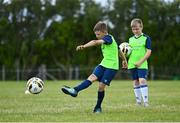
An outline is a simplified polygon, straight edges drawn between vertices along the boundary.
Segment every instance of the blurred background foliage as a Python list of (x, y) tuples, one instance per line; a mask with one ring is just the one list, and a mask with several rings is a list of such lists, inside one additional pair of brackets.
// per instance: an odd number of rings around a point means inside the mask
[(100, 48), (94, 47), (82, 52), (76, 52), (75, 50), (76, 46), (87, 42), (96, 38), (93, 32), (93, 28), (96, 23), (101, 20), (107, 22), (109, 27), (109, 31), (115, 38), (118, 44), (122, 42), (127, 41), (129, 37), (133, 35), (130, 27), (130, 23), (133, 18), (138, 17), (142, 19), (144, 24), (144, 28), (143, 32), (150, 36), (152, 39), (152, 55), (149, 60), (151, 65), (155, 67), (165, 67), (165, 66), (178, 68), (180, 63), (180, 0), (174, 0), (170, 1), (164, 0), (107, 0), (106, 6), (102, 6), (98, 3), (92, 0), (0, 0), (0, 64), (6, 66), (6, 68), (15, 68), (18, 66), (22, 69), (32, 69), (41, 64), (46, 64), (47, 68), (54, 68), (64, 66), (93, 66), (99, 63), (101, 58)]

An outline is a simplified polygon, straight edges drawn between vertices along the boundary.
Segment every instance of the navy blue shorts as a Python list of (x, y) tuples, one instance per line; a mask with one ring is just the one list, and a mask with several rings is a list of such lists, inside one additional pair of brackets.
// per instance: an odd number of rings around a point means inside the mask
[(110, 83), (116, 74), (117, 72), (117, 70), (106, 68), (100, 65), (99, 65), (94, 69), (93, 74), (96, 75), (97, 79), (98, 77), (98, 81), (104, 83), (104, 84), (109, 86), (110, 84)]
[(133, 81), (134, 80), (138, 80), (139, 78), (143, 78), (147, 79), (148, 74), (148, 70), (146, 69), (142, 69), (132, 68), (134, 69), (129, 69), (131, 73)]

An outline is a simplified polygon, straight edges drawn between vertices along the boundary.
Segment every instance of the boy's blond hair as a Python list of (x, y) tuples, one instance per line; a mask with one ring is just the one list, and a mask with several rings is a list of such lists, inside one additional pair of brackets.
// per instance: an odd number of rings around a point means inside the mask
[(106, 23), (105, 23), (101, 21), (99, 21), (94, 27), (93, 31), (95, 32), (96, 31), (107, 32), (108, 30)]
[(143, 24), (142, 20), (138, 18), (134, 18), (131, 22), (131, 27), (133, 24), (134, 23), (139, 23), (142, 28), (143, 28)]

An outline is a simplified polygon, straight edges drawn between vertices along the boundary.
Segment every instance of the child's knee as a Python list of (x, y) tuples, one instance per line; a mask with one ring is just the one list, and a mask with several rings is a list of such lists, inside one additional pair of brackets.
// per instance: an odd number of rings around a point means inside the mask
[(97, 90), (101, 92), (105, 90), (106, 85), (105, 84), (100, 82), (99, 85), (99, 89)]
[(142, 85), (147, 84), (147, 82), (145, 78), (139, 78), (139, 80), (140, 84), (144, 84)]
[(93, 74), (91, 74), (88, 78), (89, 81), (93, 82), (97, 80), (97, 77)]

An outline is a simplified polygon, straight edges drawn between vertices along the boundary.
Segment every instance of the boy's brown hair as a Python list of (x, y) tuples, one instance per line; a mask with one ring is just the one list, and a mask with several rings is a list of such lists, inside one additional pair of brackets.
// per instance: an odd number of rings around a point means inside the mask
[(94, 27), (93, 31), (95, 32), (96, 31), (107, 32), (108, 30), (106, 23), (105, 23), (101, 21), (99, 21)]

